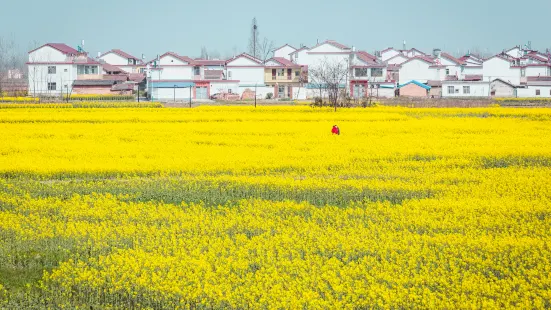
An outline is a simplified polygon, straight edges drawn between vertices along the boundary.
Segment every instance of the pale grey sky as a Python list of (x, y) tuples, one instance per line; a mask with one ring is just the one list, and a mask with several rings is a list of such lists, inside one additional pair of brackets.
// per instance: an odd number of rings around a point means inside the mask
[(223, 55), (232, 53), (235, 48), (239, 52), (246, 51), (252, 18), (257, 17), (261, 39), (266, 36), (278, 46), (287, 43), (296, 46), (303, 44), (311, 46), (318, 40), (332, 39), (371, 52), (391, 46), (401, 47), (403, 39), (407, 41), (408, 48), (414, 47), (429, 53), (435, 46), (454, 54), (475, 48), (495, 52), (532, 40), (532, 48), (543, 49), (551, 46), (548, 22), (551, 9), (551, 0), (534, 0), (524, 4), (517, 1), (505, 0), (420, 1), (402, 0), (383, 1), (359, 0), (320, 1), (278, 0), (274, 1), (220, 0), (189, 1), (177, 0), (98, 0), (94, 1), (42, 0), (0, 0), (5, 3), (0, 11), (0, 36), (14, 38), (21, 49), (26, 50), (33, 43), (58, 42), (76, 46), (84, 39), (85, 49), (94, 54), (115, 48), (119, 48), (139, 57), (143, 52), (148, 60), (167, 51), (173, 51), (183, 55), (198, 56), (202, 45)]

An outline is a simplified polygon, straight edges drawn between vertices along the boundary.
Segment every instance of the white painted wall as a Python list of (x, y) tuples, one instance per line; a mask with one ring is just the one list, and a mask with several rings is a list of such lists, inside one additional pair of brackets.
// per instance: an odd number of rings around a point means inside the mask
[(511, 68), (510, 62), (506, 60), (496, 57), (494, 57), (483, 62), (483, 77), (484, 81), (492, 81), (497, 78), (501, 79), (510, 83), (514, 85), (520, 85), (520, 68)]
[(494, 96), (498, 98), (510, 97), (514, 97), (516, 96), (515, 89), (509, 85), (499, 80), (496, 80), (491, 83), (491, 91), (494, 92)]
[(228, 62), (226, 75), (227, 79), (232, 80), (240, 80), (239, 84), (242, 86), (253, 86), (256, 84), (261, 85), (265, 85), (264, 76), (264, 66), (246, 57), (242, 56), (235, 59), (230, 62)]
[(210, 88), (211, 96), (217, 93), (226, 93), (231, 91), (233, 93), (237, 93), (239, 90), (239, 86), (237, 82), (211, 82), (210, 84)]
[(307, 52), (310, 50), (304, 49), (292, 55), (290, 56), (292, 56), (291, 60), (296, 63), (302, 65), (307, 65), (307, 56), (308, 58)]
[(296, 50), (296, 49), (287, 45), (284, 46), (274, 52), (274, 57), (281, 57), (286, 59), (290, 59), (290, 55), (288, 55)]
[(193, 80), (192, 72), (193, 74), (193, 68), (188, 66), (166, 66), (161, 69), (163, 70), (151, 70), (152, 74), (151, 77), (153, 81), (158, 80)]
[(510, 56), (517, 58), (522, 57), (522, 54), (520, 48), (516, 47), (511, 50), (506, 52), (506, 54), (508, 54)]
[(391, 59), (389, 59), (387, 60), (387, 64), (399, 65), (403, 63), (409, 59), (409, 58), (401, 54)]
[(188, 65), (188, 63), (170, 55), (164, 55), (164, 56), (160, 58), (159, 64), (160, 66), (167, 65)]
[(115, 53), (111, 52), (110, 52), (99, 58), (105, 61), (107, 63), (116, 66), (128, 65), (128, 59), (121, 56)]
[(440, 76), (445, 75), (445, 69), (437, 70), (429, 68), (430, 64), (419, 59), (414, 59), (410, 61), (402, 64), (399, 70), (399, 84), (403, 84), (408, 82), (412, 80), (416, 80), (422, 83), (425, 83), (429, 80), (441, 80)]
[[(490, 94), (489, 89), (490, 86), (488, 82), (479, 82), (457, 81), (444, 81), (442, 84), (442, 98), (459, 97), (465, 98), (472, 97), (489, 97)], [(464, 90), (464, 86), (470, 87), (470, 92), (465, 94)], [(454, 92), (450, 92), (449, 89), (450, 85), (454, 88)], [(456, 88), (460, 91), (455, 92)]]
[(401, 53), (393, 49), (387, 51), (386, 51), (385, 51), (381, 53), (381, 59), (382, 61), (386, 61), (391, 58)]
[[(72, 87), (73, 81), (77, 79), (77, 70), (76, 65), (50, 65), (44, 64), (32, 65), (28, 64), (28, 91), (30, 95), (59, 95), (68, 91), (64, 86), (67, 85), (70, 93)], [(48, 66), (52, 66), (56, 67), (56, 74), (48, 74)], [(53, 83), (56, 82), (56, 90), (48, 90), (48, 83)]]
[(153, 88), (151, 92), (153, 93), (151, 95), (153, 100), (166, 101), (173, 101), (175, 96), (177, 101), (184, 100), (189, 100), (190, 96), (190, 92), (189, 88), (175, 88), (177, 89), (169, 88)]
[[(537, 98), (541, 97), (543, 98), (547, 98), (551, 97), (551, 86), (527, 86), (527, 88), (518, 88), (517, 91), (517, 95), (518, 97), (529, 98)], [(540, 95), (536, 95), (536, 90), (540, 90)]]
[(67, 56), (61, 52), (49, 46), (44, 46), (41, 48), (36, 50), (29, 54), (29, 62), (66, 62)]
[(321, 45), (311, 49), (306, 53), (307, 57), (306, 61), (306, 65), (314, 67), (319, 65), (324, 62), (335, 63), (348, 61), (351, 50), (344, 50), (327, 43)]
[(463, 75), (481, 75), (483, 74), (483, 70), (482, 66), (478, 67), (473, 67), (465, 66), (462, 71)]
[(525, 76), (532, 76), (530, 77), (537, 76), (548, 76), (550, 75), (549, 68), (546, 66), (529, 66), (525, 68)]

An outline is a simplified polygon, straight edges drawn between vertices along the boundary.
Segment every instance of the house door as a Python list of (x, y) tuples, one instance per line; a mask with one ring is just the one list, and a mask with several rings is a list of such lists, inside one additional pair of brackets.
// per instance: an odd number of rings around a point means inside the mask
[(364, 85), (362, 84), (354, 84), (354, 92), (353, 97), (356, 98), (360, 98), (364, 97), (365, 91)]
[(285, 93), (285, 86), (279, 86), (278, 93), (278, 97), (281, 98), (285, 98), (286, 94)]
[(208, 99), (207, 91), (207, 87), (196, 87), (196, 99)]

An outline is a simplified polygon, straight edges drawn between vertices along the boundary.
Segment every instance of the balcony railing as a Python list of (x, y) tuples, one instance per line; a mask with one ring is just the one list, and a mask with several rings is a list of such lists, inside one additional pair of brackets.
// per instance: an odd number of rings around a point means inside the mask
[(273, 82), (281, 81), (290, 82), (300, 82), (300, 78), (295, 76), (290, 76), (286, 75), (284, 76), (280, 76), (266, 75), (265, 78), (266, 81)]

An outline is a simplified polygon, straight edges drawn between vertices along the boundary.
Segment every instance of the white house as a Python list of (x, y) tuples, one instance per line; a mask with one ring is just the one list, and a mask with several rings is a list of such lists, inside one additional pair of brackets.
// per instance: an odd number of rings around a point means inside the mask
[(29, 52), (29, 56), (27, 64), (28, 68), (28, 90), (29, 94), (34, 95), (58, 96), (65, 93), (70, 93), (75, 80), (79, 79), (101, 79), (102, 67), (101, 63), (90, 58), (86, 52), (80, 52), (71, 47), (61, 43), (49, 43)]
[(228, 79), (238, 81), (238, 88), (236, 93), (243, 96), (243, 93), (253, 91), (256, 87), (256, 92), (259, 97), (273, 91), (273, 89), (265, 86), (265, 78), (264, 80), (265, 67), (262, 61), (246, 53), (243, 53), (226, 61), (226, 75)]
[(137, 73), (139, 68), (144, 66), (142, 60), (123, 51), (119, 49), (114, 49), (107, 52), (101, 55), (100, 55), (99, 59), (104, 61), (105, 63), (116, 66), (129, 73)]
[(499, 54), (501, 55), (496, 55), (487, 59), (483, 63), (483, 77), (484, 81), (490, 82), (496, 79), (500, 79), (514, 85), (520, 85), (521, 79), (521, 67), (517, 65), (517, 59), (512, 57), (505, 54)]
[(408, 60), (400, 65), (399, 70), (399, 84), (403, 85), (413, 80), (423, 83), (427, 83), (429, 80), (433, 80), (440, 81), (445, 80), (446, 74), (446, 66), (441, 65), (437, 64), (431, 57), (416, 56)]
[(490, 97), (491, 94), (490, 89), (490, 82), (484, 81), (468, 81), (461, 80), (457, 81), (442, 81), (442, 98), (473, 98)]
[(290, 54), (296, 51), (297, 49), (293, 47), (288, 44), (286, 44), (274, 50), (273, 55), (274, 58), (283, 58), (291, 60), (290, 59)]
[(517, 89), (517, 97), (536, 98), (551, 98), (551, 77), (546, 76), (544, 77), (528, 77), (525, 87)]
[(149, 69), (148, 87), (150, 96), (154, 100), (180, 100), (199, 99), (208, 99), (215, 94), (226, 93), (237, 93), (239, 89), (239, 80), (227, 79), (226, 66), (226, 60), (218, 60), (194, 59), (186, 56), (182, 56), (172, 52), (168, 52), (159, 57), (159, 61), (154, 63)]
[(351, 48), (332, 40), (327, 40), (327, 41), (320, 43), (313, 47), (309, 49), (306, 53), (307, 56), (305, 64), (310, 67), (314, 67), (319, 66), (325, 63), (348, 63), (352, 50)]
[(391, 47), (388, 48), (380, 52), (382, 62), (386, 62), (394, 57), (398, 55), (401, 55), (407, 58), (410, 58), (405, 55), (404, 55), (397, 50)]
[(395, 83), (387, 72), (387, 65), (369, 53), (362, 51), (353, 52), (351, 60), (349, 77), (350, 81), (350, 92), (354, 98), (361, 98), (369, 96), (394, 97), (394, 89)]

